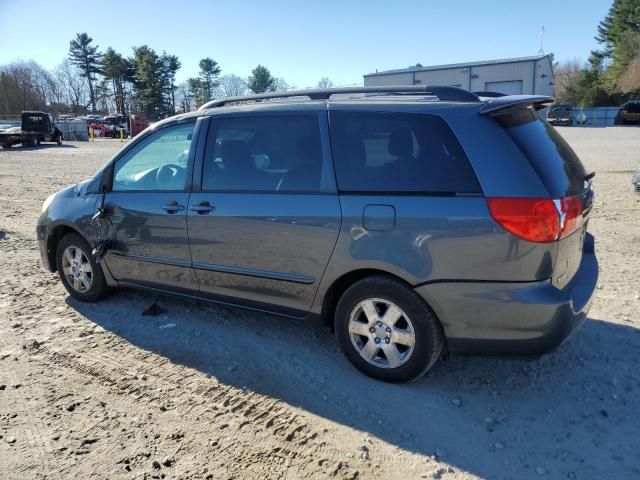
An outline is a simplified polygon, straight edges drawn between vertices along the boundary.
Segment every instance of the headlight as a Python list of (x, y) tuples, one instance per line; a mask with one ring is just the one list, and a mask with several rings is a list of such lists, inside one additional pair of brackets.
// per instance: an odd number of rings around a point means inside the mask
[(55, 196), (55, 192), (45, 199), (44, 203), (43, 203), (41, 212), (45, 212), (48, 208), (50, 205), (52, 201)]

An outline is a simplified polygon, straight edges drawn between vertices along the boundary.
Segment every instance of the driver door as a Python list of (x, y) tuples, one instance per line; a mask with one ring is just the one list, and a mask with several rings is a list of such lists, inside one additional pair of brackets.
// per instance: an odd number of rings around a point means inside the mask
[(105, 259), (106, 264), (113, 276), (119, 281), (140, 284), (158, 288), (169, 287), (185, 290), (199, 290), (192, 266), (187, 234), (186, 211), (190, 194), (190, 183), (195, 144), (192, 140), (195, 122), (187, 122), (165, 127), (143, 139), (115, 160), (112, 189), (105, 198), (105, 210), (115, 230), (111, 235), (111, 244)]

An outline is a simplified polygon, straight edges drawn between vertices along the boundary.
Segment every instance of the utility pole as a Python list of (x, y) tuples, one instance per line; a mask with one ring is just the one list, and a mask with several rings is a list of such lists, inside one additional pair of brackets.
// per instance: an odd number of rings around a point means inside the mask
[(540, 48), (538, 53), (541, 54), (545, 53), (544, 52), (543, 47), (543, 42), (545, 27), (543, 26), (541, 26), (540, 35)]

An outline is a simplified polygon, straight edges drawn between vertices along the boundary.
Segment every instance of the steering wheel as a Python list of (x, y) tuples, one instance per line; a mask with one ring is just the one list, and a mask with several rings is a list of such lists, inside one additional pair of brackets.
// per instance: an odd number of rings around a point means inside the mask
[(176, 164), (166, 164), (158, 168), (156, 175), (156, 181), (159, 186), (172, 186), (179, 177), (178, 177), (184, 168)]

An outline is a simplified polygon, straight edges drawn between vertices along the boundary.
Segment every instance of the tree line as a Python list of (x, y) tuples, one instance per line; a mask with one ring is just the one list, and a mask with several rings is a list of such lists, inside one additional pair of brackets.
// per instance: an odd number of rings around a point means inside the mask
[[(164, 118), (180, 112), (192, 111), (208, 101), (216, 98), (274, 91), (284, 91), (295, 88), (283, 79), (273, 76), (267, 67), (258, 64), (247, 79), (234, 74), (222, 74), (222, 68), (213, 58), (207, 57), (200, 60), (198, 75), (181, 83), (176, 84), (176, 75), (183, 65), (177, 56), (166, 52), (158, 53), (147, 45), (133, 47), (131, 56), (122, 55), (110, 47), (102, 52), (87, 33), (79, 33), (70, 42), (67, 58), (51, 72), (34, 61), (20, 61), (0, 66), (0, 115), (16, 115), (25, 110), (44, 110), (55, 113), (67, 113), (75, 115), (97, 113), (141, 114), (152, 120)], [(330, 86), (334, 84), (327, 78), (322, 78), (318, 86)]]
[(587, 62), (583, 65), (576, 59), (566, 61), (557, 65), (555, 69), (555, 95), (558, 101), (586, 107), (595, 106), (618, 106), (628, 98), (640, 98), (640, 0), (614, 0), (605, 18), (599, 23), (595, 38), (600, 47), (591, 52)]

